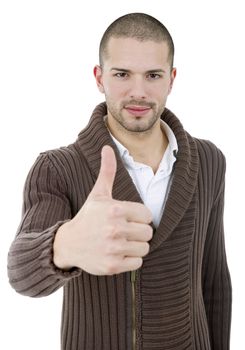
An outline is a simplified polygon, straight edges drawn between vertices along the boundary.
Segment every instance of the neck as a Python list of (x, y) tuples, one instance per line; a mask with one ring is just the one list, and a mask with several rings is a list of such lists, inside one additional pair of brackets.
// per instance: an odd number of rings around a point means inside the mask
[(161, 127), (161, 123), (159, 119), (151, 129), (145, 132), (130, 132), (120, 126), (114, 124), (113, 120), (107, 116), (107, 126), (113, 136), (123, 145), (127, 148), (134, 161), (142, 163), (148, 165), (152, 167), (154, 174), (158, 168), (164, 153), (167, 147), (168, 143), (168, 139), (164, 131)]

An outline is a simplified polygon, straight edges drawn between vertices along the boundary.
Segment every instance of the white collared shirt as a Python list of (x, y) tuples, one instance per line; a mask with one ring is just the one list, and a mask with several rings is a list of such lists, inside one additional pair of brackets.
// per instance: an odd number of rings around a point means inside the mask
[(153, 223), (156, 228), (159, 225), (163, 212), (167, 198), (171, 184), (171, 177), (174, 163), (176, 159), (175, 155), (178, 150), (177, 140), (173, 132), (166, 122), (161, 120), (161, 126), (164, 130), (169, 142), (159, 166), (159, 167), (155, 175), (151, 167), (143, 163), (135, 162), (132, 156), (130, 155), (128, 150), (110, 133), (110, 134), (118, 149), (123, 163), (131, 177), (144, 204), (151, 210), (153, 217)]

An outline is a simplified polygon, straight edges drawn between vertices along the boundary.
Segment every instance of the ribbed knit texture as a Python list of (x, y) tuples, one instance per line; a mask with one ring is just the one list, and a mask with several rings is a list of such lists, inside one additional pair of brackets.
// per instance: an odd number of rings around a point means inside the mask
[[(136, 272), (136, 350), (229, 350), (229, 344), (231, 313), (231, 286), (225, 251), (223, 223), (225, 160), (220, 150), (210, 142), (193, 138), (184, 130), (182, 125), (173, 113), (165, 108), (162, 118), (172, 129), (176, 137), (179, 149), (173, 175), (173, 181), (163, 215), (150, 243), (150, 252), (144, 259), (143, 267)], [(132, 350), (132, 304), (130, 272), (112, 276), (93, 276), (77, 268), (68, 272), (60, 271), (52, 262), (54, 237), (59, 226), (74, 216), (82, 206), (93, 187), (99, 172), (102, 146), (108, 144), (114, 148), (117, 158), (117, 171), (113, 189), (113, 199), (142, 202), (132, 180), (123, 165), (117, 150), (103, 122), (103, 116), (107, 114), (106, 105), (103, 103), (96, 107), (86, 128), (80, 133), (76, 142), (66, 147), (41, 153), (28, 174), (24, 191), (23, 217), (9, 252), (8, 269), (10, 283), (17, 292), (34, 297), (47, 296), (64, 285), (64, 293), (61, 340), (63, 350)]]

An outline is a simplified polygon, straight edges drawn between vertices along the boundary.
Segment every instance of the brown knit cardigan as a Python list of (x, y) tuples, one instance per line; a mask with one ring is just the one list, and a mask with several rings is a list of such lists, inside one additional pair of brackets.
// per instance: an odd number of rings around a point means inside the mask
[[(126, 201), (142, 202), (136, 189), (103, 122), (103, 117), (107, 112), (106, 104), (102, 103), (96, 107), (86, 128), (80, 132), (77, 140), (69, 146), (41, 153), (28, 174), (24, 191), (23, 216), (16, 236), (10, 248), (8, 260), (8, 271), (10, 283), (17, 292), (33, 297), (47, 296), (63, 286), (64, 292), (61, 336), (62, 350), (129, 350), (134, 348), (138, 350), (229, 350), (229, 345), (231, 314), (231, 286), (225, 251), (223, 224), (225, 158), (220, 150), (210, 142), (191, 137), (174, 114), (166, 108), (163, 113), (162, 118), (171, 128), (176, 136), (179, 149), (173, 175), (173, 181), (163, 215), (150, 243), (150, 252), (144, 259), (143, 266), (137, 271), (133, 282), (131, 272), (110, 276), (95, 276), (75, 268), (67, 272), (58, 269), (53, 263), (53, 243), (56, 231), (60, 225), (74, 216), (84, 203), (97, 178), (100, 166), (101, 149), (106, 143), (114, 148), (117, 158), (117, 171), (113, 189), (113, 198)], [(132, 287), (134, 282), (135, 297), (132, 297)], [(135, 334), (135, 343), (131, 342)]]

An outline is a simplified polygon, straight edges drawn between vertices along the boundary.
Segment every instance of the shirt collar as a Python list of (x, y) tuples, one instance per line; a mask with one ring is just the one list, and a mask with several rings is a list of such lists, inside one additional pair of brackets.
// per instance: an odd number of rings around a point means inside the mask
[[(178, 146), (176, 138), (172, 130), (167, 123), (162, 120), (160, 120), (161, 124), (161, 127), (164, 131), (167, 137), (169, 142), (168, 146), (169, 150), (169, 153), (174, 156), (175, 159), (178, 151)], [(124, 157), (130, 156), (129, 153), (128, 149), (115, 138), (111, 133), (109, 129), (110, 128), (107, 128), (112, 138), (118, 149), (121, 158), (126, 158)], [(104, 120), (106, 123), (107, 116), (108, 115), (104, 116)]]
[(169, 143), (169, 147), (171, 152), (175, 157), (176, 159), (176, 155), (178, 151), (178, 146), (176, 138), (173, 131), (172, 130), (166, 122), (162, 120), (160, 120), (161, 124), (161, 127), (164, 131), (168, 139)]

